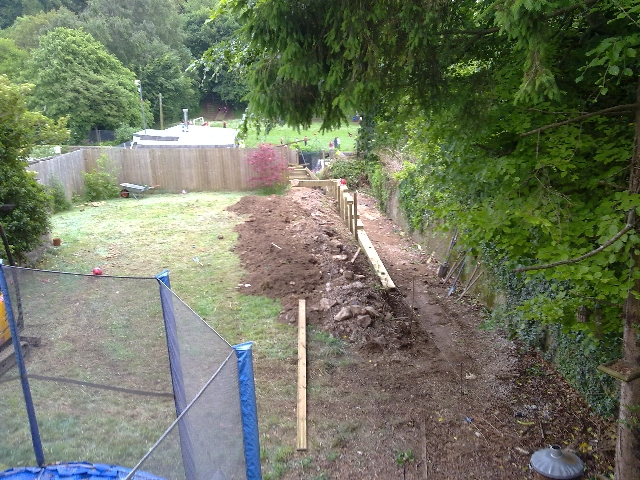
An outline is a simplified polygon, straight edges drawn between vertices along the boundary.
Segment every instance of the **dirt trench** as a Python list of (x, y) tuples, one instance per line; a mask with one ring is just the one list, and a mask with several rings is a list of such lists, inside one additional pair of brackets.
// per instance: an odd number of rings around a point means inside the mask
[[(319, 190), (292, 187), (285, 196), (247, 196), (229, 209), (247, 217), (237, 228), (239, 236), (236, 250), (247, 273), (242, 293), (264, 295), (281, 300), (283, 308), (279, 320), (295, 328), (299, 298), (306, 298), (308, 323), (344, 342), (349, 362), (333, 363), (310, 351), (308, 367), (309, 451), (293, 453), (281, 478), (334, 478), (507, 479), (532, 478), (528, 464), (532, 453), (553, 443), (578, 453), (590, 475), (611, 473), (615, 429), (612, 423), (596, 416), (569, 385), (537, 356), (494, 332), (479, 329), (484, 311), (469, 295), (460, 298), (460, 286), (449, 296), (451, 281), (444, 285), (437, 275), (438, 262), (420, 249), (364, 195), (360, 195), (359, 212), (367, 232), (398, 289), (394, 292), (384, 292), (367, 260), (336, 213), (334, 203)], [(272, 399), (261, 398), (259, 406), (268, 416)], [(255, 381), (272, 382), (268, 373)]]

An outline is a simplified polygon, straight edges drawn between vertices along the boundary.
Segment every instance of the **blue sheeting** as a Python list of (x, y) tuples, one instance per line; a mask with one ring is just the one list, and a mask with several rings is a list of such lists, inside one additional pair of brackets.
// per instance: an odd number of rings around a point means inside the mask
[(256, 403), (252, 356), (252, 342), (247, 342), (233, 346), (237, 354), (241, 412), (243, 427), (247, 480), (261, 480), (260, 452), (257, 407)]
[[(82, 462), (51, 465), (42, 468), (34, 467), (23, 467), (6, 470), (0, 473), (0, 479), (23, 480), (86, 480), (111, 478), (112, 479), (124, 479), (132, 469), (120, 466), (103, 464), (94, 464)], [(163, 478), (144, 472), (138, 471), (133, 477), (138, 480), (164, 480)]]

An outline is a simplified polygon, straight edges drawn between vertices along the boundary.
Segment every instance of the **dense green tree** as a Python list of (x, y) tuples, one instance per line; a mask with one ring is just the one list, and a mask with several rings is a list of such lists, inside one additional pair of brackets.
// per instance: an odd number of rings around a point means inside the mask
[(199, 110), (199, 100), (200, 96), (194, 79), (184, 73), (180, 68), (180, 62), (178, 56), (169, 49), (165, 54), (153, 59), (139, 68), (139, 75), (143, 88), (143, 94), (146, 99), (152, 99), (152, 109), (154, 117), (159, 119), (159, 94), (162, 94), (163, 114), (165, 122), (173, 122), (180, 121), (183, 116), (182, 108), (187, 108), (192, 112)]
[(0, 204), (14, 204), (13, 211), (0, 217), (13, 252), (19, 259), (38, 245), (49, 227), (50, 200), (44, 188), (36, 180), (32, 173), (28, 172), (26, 159), (34, 143), (44, 143), (64, 141), (68, 135), (64, 118), (55, 123), (40, 114), (27, 111), (24, 95), (28, 92), (28, 87), (12, 85), (5, 75), (0, 75)]
[(1, 31), (0, 36), (6, 38), (12, 39), (19, 48), (30, 51), (38, 47), (39, 37), (49, 31), (59, 27), (76, 28), (80, 28), (80, 22), (76, 14), (64, 7), (57, 10), (41, 11), (35, 13), (31, 15), (24, 15), (17, 18), (11, 26)]
[(13, 82), (17, 82), (24, 77), (24, 73), (29, 59), (29, 53), (25, 50), (19, 48), (12, 39), (0, 38), (0, 74), (5, 74)]
[[(308, 125), (314, 116), (323, 116), (325, 128), (340, 123), (356, 109), (365, 112), (375, 143), (403, 147), (418, 161), (403, 172), (403, 181), (415, 189), (407, 194), (413, 206), (422, 197), (422, 209), (416, 210), (416, 226), (427, 218), (460, 226), (468, 244), (511, 271), (530, 272), (531, 278), (543, 276), (549, 287), (521, 306), (528, 318), (563, 323), (569, 328), (586, 330), (596, 341), (593, 323), (577, 325), (575, 312), (578, 305), (603, 306), (605, 330), (622, 336), (624, 361), (635, 367), (640, 365), (639, 333), (640, 317), (640, 223), (640, 130), (637, 49), (640, 44), (638, 0), (552, 0), (533, 2), (524, 0), (448, 1), (439, 2), (370, 0), (356, 2), (267, 0), (260, 2), (234, 0), (228, 5), (242, 20), (245, 48), (241, 59), (250, 68), (250, 109), (269, 120), (282, 119), (293, 125)], [(616, 478), (640, 478), (640, 382), (622, 383)]]
[(79, 13), (86, 7), (86, 0), (3, 0), (2, 7), (0, 10), (0, 29), (8, 28), (19, 16), (26, 16), (35, 15), (41, 12), (47, 12), (51, 10), (55, 10), (63, 7), (75, 13)]
[[(83, 140), (91, 128), (115, 129), (122, 124), (141, 125), (141, 114), (138, 94), (134, 83), (135, 75), (110, 54), (86, 32), (64, 28), (58, 28), (40, 37), (40, 47), (33, 52), (33, 60), (36, 73), (35, 89), (32, 101), (35, 108), (44, 111), (50, 117), (57, 119), (63, 116), (68, 116), (73, 139), (77, 141)], [(151, 122), (151, 114), (147, 111), (147, 121)]]
[(86, 29), (96, 40), (100, 42), (128, 68), (133, 69), (145, 65), (158, 56), (165, 54), (167, 46), (181, 56), (181, 66), (189, 65), (188, 53), (183, 45), (182, 19), (178, 13), (176, 3), (172, 0), (89, 0), (87, 8), (81, 16)]
[(181, 108), (188, 108), (193, 111), (198, 109), (200, 97), (194, 74), (185, 72), (191, 61), (191, 54), (184, 44), (183, 19), (178, 13), (177, 4), (172, 0), (89, 0), (88, 6), (82, 16), (86, 29), (128, 68), (133, 71), (142, 82), (144, 98), (153, 106), (154, 115), (159, 119), (159, 95), (162, 94), (163, 110), (167, 119), (176, 120), (181, 118)]
[(210, 94), (217, 100), (230, 103), (237, 107), (245, 107), (244, 98), (248, 92), (244, 71), (236, 67), (235, 63), (228, 60), (228, 52), (233, 46), (237, 38), (236, 32), (240, 26), (232, 15), (219, 15), (211, 19), (212, 12), (217, 6), (219, 2), (215, 0), (187, 0), (182, 6), (185, 23), (186, 39), (185, 44), (195, 58), (201, 59), (194, 63), (192, 70), (196, 71), (201, 81), (201, 89), (204, 95)]

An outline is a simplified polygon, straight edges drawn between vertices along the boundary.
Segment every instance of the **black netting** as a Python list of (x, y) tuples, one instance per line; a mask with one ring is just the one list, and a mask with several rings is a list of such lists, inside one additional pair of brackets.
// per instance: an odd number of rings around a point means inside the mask
[[(158, 440), (162, 440), (141, 466), (142, 470), (166, 478), (210, 479), (246, 478), (238, 386), (237, 361), (232, 347), (156, 278), (124, 278), (67, 274), (2, 266), (14, 317), (19, 326), (22, 343), (27, 353), (25, 361), (46, 462), (81, 460), (134, 467)], [(18, 370), (14, 366), (0, 377), (0, 467), (33, 466), (35, 461)], [(174, 429), (162, 437), (163, 433), (190, 404), (188, 409)]]

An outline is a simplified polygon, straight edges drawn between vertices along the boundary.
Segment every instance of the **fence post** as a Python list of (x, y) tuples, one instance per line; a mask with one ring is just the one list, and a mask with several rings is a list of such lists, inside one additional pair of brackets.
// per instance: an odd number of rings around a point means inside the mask
[(358, 219), (357, 198), (357, 189), (353, 194), (353, 200), (354, 198), (353, 205), (353, 233), (356, 240), (357, 242), (358, 238)]

